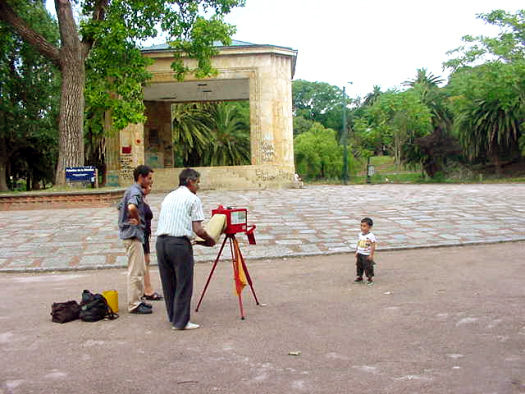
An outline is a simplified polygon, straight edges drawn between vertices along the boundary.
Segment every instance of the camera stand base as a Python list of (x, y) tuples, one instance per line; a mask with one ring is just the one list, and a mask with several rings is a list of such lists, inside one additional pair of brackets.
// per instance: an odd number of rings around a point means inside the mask
[[(253, 296), (257, 305), (260, 305), (253, 287), (253, 283), (250, 276), (243, 256), (242, 255), (238, 242), (234, 234), (227, 234), (223, 242), (216, 258), (214, 262), (206, 283), (196, 308), (195, 311), (198, 312), (198, 311), (215, 270), (227, 241), (229, 242), (231, 253), (235, 284), (236, 292), (238, 297), (241, 319), (245, 320), (244, 312), (241, 293), (243, 288), (246, 283), (250, 286)], [(241, 268), (246, 280), (245, 284), (241, 279), (242, 274), (241, 272)]]

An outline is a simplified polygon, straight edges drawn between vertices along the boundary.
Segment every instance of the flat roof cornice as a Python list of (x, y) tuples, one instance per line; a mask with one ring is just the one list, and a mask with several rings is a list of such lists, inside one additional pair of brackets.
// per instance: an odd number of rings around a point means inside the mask
[[(295, 72), (296, 62), (298, 51), (288, 47), (279, 46), (267, 44), (255, 44), (234, 40), (231, 45), (228, 46), (214, 45), (218, 52), (215, 56), (243, 56), (271, 54), (283, 56), (287, 56), (292, 58), (292, 79)], [(161, 59), (171, 58), (175, 50), (167, 44), (162, 44), (146, 48), (141, 49), (141, 53), (145, 56), (150, 58)]]

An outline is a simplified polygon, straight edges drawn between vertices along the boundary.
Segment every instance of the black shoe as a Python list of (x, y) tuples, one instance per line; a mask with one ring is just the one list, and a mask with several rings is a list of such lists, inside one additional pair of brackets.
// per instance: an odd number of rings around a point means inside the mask
[(142, 300), (155, 301), (159, 301), (163, 299), (163, 298), (159, 293), (155, 292), (153, 294), (149, 295), (144, 294), (141, 298)]
[(136, 308), (129, 312), (135, 314), (150, 314), (152, 313), (152, 309), (151, 307), (147, 307), (144, 303), (142, 303)]
[(362, 282), (363, 280), (363, 278), (362, 277), (358, 277), (353, 281), (357, 283), (358, 282)]
[(140, 304), (148, 308), (152, 309), (153, 306), (151, 306), (153, 305), (145, 302), (143, 302)]

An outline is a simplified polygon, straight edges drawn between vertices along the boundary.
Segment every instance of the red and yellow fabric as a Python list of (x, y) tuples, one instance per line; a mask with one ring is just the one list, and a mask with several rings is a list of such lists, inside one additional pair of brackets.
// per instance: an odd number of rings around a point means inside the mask
[(238, 243), (235, 238), (233, 242), (234, 248), (234, 283), (235, 287), (234, 289), (237, 295), (240, 295), (243, 289), (248, 283), (245, 271), (243, 265), (243, 259)]

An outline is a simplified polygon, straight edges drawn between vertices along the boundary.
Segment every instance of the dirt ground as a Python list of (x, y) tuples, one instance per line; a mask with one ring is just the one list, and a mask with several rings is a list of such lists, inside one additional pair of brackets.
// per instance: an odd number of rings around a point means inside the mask
[[(525, 393), (525, 242), (476, 246), (379, 252), (377, 256), (376, 281), (373, 286), (352, 283), (355, 267), (353, 256), (347, 254), (291, 259), (247, 261), (256, 293), (263, 306), (256, 306), (249, 288), (242, 292), (247, 320), (240, 320), (237, 300), (233, 292), (231, 264), (227, 261), (220, 262), (199, 312), (191, 318), (203, 327), (192, 331), (173, 331), (168, 324), (163, 303), (154, 302), (154, 314), (147, 316), (131, 315), (124, 311), (126, 273), (123, 269), (34, 274), (0, 274), (0, 385), (0, 393), (383, 393)], [(61, 325), (50, 321), (50, 306), (54, 301), (79, 300), (83, 288), (97, 292), (113, 288), (119, 291), (121, 314), (118, 320), (92, 323), (76, 321)], [(211, 264), (196, 264), (194, 305), (198, 299), (210, 270)], [(159, 286), (158, 271), (153, 268), (154, 283)]]

